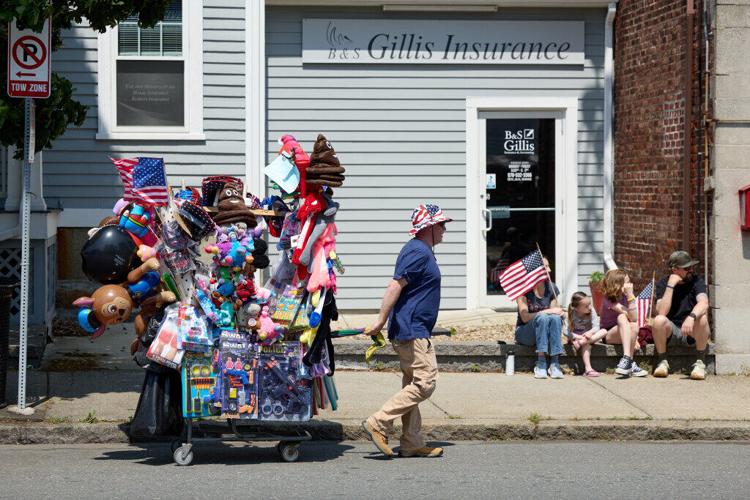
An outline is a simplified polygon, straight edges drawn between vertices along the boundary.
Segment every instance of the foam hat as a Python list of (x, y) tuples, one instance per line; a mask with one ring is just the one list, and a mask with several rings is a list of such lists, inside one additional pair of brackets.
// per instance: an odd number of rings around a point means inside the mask
[(218, 212), (214, 217), (214, 222), (218, 225), (242, 222), (246, 223), (248, 228), (252, 229), (257, 226), (257, 220), (255, 214), (248, 208), (242, 195), (242, 185), (230, 182), (224, 185), (219, 192), (218, 197)]
[(341, 165), (336, 153), (333, 147), (323, 134), (319, 134), (316, 141), (310, 160), (310, 165), (307, 169), (306, 178), (308, 184), (324, 185), (338, 187), (342, 185), (345, 178), (343, 174), (346, 170)]
[(413, 211), (411, 216), (412, 228), (410, 231), (410, 235), (416, 235), (421, 230), (443, 222), (451, 222), (453, 219), (446, 217), (438, 205), (431, 204), (419, 204)]

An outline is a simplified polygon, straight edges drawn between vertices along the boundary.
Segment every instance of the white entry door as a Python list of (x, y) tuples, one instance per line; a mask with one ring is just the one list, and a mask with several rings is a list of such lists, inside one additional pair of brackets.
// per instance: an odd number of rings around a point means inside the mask
[[(478, 220), (473, 231), (467, 222), (467, 239), (473, 241), (473, 245), (467, 244), (467, 251), (474, 254), (475, 262), (471, 267), (474, 276), (468, 280), (476, 287), (473, 294), (478, 306), (509, 309), (515, 306), (506, 296), (498, 279), (504, 269), (539, 247), (551, 263), (551, 277), (562, 290), (565, 285), (572, 289), (576, 272), (575, 246), (569, 251), (571, 240), (577, 242), (576, 213), (569, 213), (576, 208), (576, 170), (570, 167), (566, 150), (570, 147), (566, 137), (566, 109), (479, 109), (473, 118), (476, 122), (466, 130), (476, 135), (474, 161), (469, 163), (469, 175), (479, 181), (475, 188), (477, 196), (467, 196), (467, 203), (474, 206), (473, 210), (467, 207), (467, 218), (473, 216)], [(563, 295), (567, 296), (576, 290), (563, 290)], [(467, 262), (473, 259), (467, 255)]]

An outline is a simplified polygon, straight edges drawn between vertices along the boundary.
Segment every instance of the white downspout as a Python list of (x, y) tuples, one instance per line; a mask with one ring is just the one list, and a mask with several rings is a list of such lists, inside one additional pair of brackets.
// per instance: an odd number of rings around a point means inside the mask
[(614, 269), (618, 267), (613, 258), (614, 221), (613, 192), (613, 176), (614, 172), (613, 155), (614, 146), (613, 141), (613, 96), (614, 74), (613, 41), (613, 25), (616, 12), (616, 2), (609, 3), (605, 24), (605, 49), (604, 72), (604, 139), (603, 190), (603, 223), (604, 227), (603, 242), (603, 258), (607, 269)]

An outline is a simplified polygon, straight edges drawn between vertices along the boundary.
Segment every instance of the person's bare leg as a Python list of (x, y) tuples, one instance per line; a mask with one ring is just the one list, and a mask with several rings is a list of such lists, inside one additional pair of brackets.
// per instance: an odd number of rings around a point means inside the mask
[(584, 362), (585, 372), (589, 372), (593, 370), (590, 362), (591, 354), (591, 344), (587, 343), (581, 347), (581, 351), (583, 362)]
[(707, 317), (706, 315), (702, 315), (699, 320), (695, 322), (693, 329), (692, 336), (696, 342), (696, 348), (698, 351), (702, 351), (706, 349), (707, 345), (710, 335), (710, 328)]
[(633, 337), (630, 322), (626, 314), (620, 314), (617, 319), (618, 324), (617, 326), (623, 348), (624, 355), (632, 359), (633, 353), (633, 342), (632, 344)]
[(654, 319), (652, 327), (652, 334), (654, 341), (656, 353), (660, 353), (662, 354), (667, 352), (667, 343), (669, 336), (671, 333), (671, 321), (665, 316), (661, 315), (657, 315)]

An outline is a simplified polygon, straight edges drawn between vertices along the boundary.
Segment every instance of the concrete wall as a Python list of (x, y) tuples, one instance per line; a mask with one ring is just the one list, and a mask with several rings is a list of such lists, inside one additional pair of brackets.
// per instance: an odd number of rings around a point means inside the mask
[(717, 347), (717, 373), (750, 372), (750, 338), (749, 331), (750, 308), (747, 301), (750, 296), (750, 232), (741, 232), (739, 225), (738, 188), (750, 183), (750, 60), (747, 56), (750, 51), (750, 0), (717, 0), (715, 24), (715, 74), (713, 81), (716, 126), (712, 162), (715, 185), (712, 231), (714, 238), (714, 281), (711, 291), (712, 300), (716, 308), (714, 316)]

